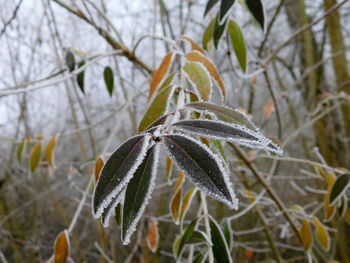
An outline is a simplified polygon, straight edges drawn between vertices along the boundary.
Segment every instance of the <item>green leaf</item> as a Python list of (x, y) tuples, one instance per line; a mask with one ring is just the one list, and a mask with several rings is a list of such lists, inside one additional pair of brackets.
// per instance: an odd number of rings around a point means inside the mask
[(190, 82), (195, 89), (197, 93), (204, 101), (208, 101), (210, 99), (211, 91), (211, 85), (212, 87), (211, 79), (208, 72), (204, 66), (200, 63), (196, 62), (190, 62), (192, 63), (187, 63), (183, 68)]
[(41, 150), (42, 146), (41, 145), (41, 141), (38, 141), (32, 149), (30, 155), (29, 161), (30, 171), (31, 173), (35, 173), (34, 172), (38, 165), (41, 157)]
[(202, 253), (198, 255), (197, 255), (193, 261), (193, 263), (200, 263), (205, 262), (206, 258), (207, 258), (207, 254), (206, 253)]
[[(83, 94), (85, 94), (84, 79), (85, 71), (80, 72), (77, 76), (77, 82), (79, 87)], [(85, 61), (81, 61), (78, 65), (78, 69), (85, 65)]]
[(225, 239), (227, 243), (229, 250), (231, 250), (233, 243), (233, 234), (232, 230), (229, 219), (228, 221), (226, 221), (224, 229), (224, 233)]
[(335, 204), (347, 190), (350, 185), (350, 174), (348, 173), (344, 174), (343, 174), (338, 177), (337, 178), (332, 187), (330, 194), (330, 198), (329, 202), (331, 206)]
[(177, 258), (180, 256), (185, 246), (189, 242), (194, 231), (196, 227), (198, 222), (198, 218), (194, 220), (185, 228), (184, 232), (181, 237), (177, 247), (175, 250), (175, 254)]
[(213, 37), (213, 32), (215, 21), (215, 19), (216, 18), (212, 19), (205, 31), (203, 35), (202, 42), (203, 48), (208, 51), (208, 43), (210, 42)]
[(114, 86), (114, 78), (112, 69), (108, 66), (104, 68), (104, 79), (106, 87), (111, 98), (113, 92)]
[(224, 160), (225, 161), (227, 161), (226, 155), (225, 154), (224, 149), (221, 142), (218, 140), (209, 139), (210, 144), (218, 151), (216, 152), (219, 152), (221, 156)]
[(230, 256), (229, 248), (226, 241), (223, 233), (220, 227), (216, 221), (211, 217), (209, 219), (211, 236), (212, 246), (212, 250), (215, 258), (217, 262), (224, 263), (230, 263), (233, 261), (232, 260)]
[(312, 221), (316, 229), (315, 237), (318, 242), (325, 251), (329, 251), (331, 242), (330, 241), (330, 237), (328, 232), (325, 226), (320, 222), (318, 218), (314, 217)]
[(219, 0), (208, 0), (205, 10), (203, 18), (204, 17), (205, 17), (210, 10), (214, 7)]
[(136, 171), (134, 175), (127, 186), (123, 210), (122, 235), (123, 245), (129, 244), (132, 233), (136, 230), (136, 226), (142, 215), (153, 190), (154, 185), (156, 176), (156, 172), (158, 163), (159, 155), (159, 145), (155, 144), (150, 148), (148, 150), (145, 158)]
[(217, 15), (215, 19), (215, 22), (213, 31), (213, 35), (214, 45), (216, 49), (218, 48), (220, 40), (222, 37), (225, 30), (225, 29), (227, 22), (227, 18), (220, 26), (219, 21), (219, 16)]
[(68, 51), (65, 58), (66, 62), (66, 64), (70, 72), (72, 72), (74, 70), (75, 66), (75, 60), (74, 56), (72, 52)]
[(112, 213), (120, 203), (122, 199), (123, 194), (122, 193), (124, 189), (119, 193), (119, 194), (115, 196), (109, 204), (103, 211), (102, 215), (101, 216), (101, 221), (104, 227), (108, 227), (109, 225), (109, 220)]
[(172, 94), (174, 89), (173, 86), (167, 86), (169, 87), (161, 88), (158, 92), (158, 93), (148, 108), (144, 116), (139, 125), (138, 132), (142, 132), (147, 128), (156, 120), (164, 114), (167, 110), (169, 103), (169, 98), (171, 98), (171, 94)]
[(121, 203), (118, 203), (118, 204), (115, 209), (115, 220), (118, 226), (121, 226), (122, 218), (122, 207)]
[(163, 141), (169, 156), (178, 167), (189, 179), (193, 183), (210, 196), (224, 203), (232, 208), (237, 209), (237, 200), (233, 192), (233, 189), (229, 180), (226, 169), (223, 165), (221, 160), (217, 156), (212, 153), (210, 149), (198, 141), (186, 136), (177, 134), (171, 135), (162, 135)]
[(189, 240), (188, 239), (188, 244), (197, 244), (195, 245), (204, 244), (202, 243), (211, 245), (211, 242), (208, 237), (204, 232), (198, 230), (194, 230), (192, 234)]
[(19, 143), (17, 153), (17, 158), (20, 164), (22, 161), (22, 159), (23, 153), (25, 149), (27, 144), (27, 140), (25, 139), (24, 139)]
[(223, 20), (226, 16), (229, 11), (234, 4), (235, 2), (235, 0), (222, 0), (221, 2), (219, 16), (219, 23), (221, 24)]
[(149, 146), (150, 135), (140, 135), (131, 138), (125, 142), (117, 149), (116, 149), (105, 163), (100, 173), (98, 181), (94, 190), (92, 201), (93, 207), (93, 214), (96, 219), (101, 216), (103, 211), (112, 201), (125, 187), (125, 186), (130, 180), (134, 173), (145, 157), (147, 147)]
[(251, 13), (262, 29), (263, 30), (265, 30), (265, 18), (264, 9), (261, 0), (247, 0), (245, 1), (248, 8)]
[(195, 103), (190, 103), (185, 106), (188, 107), (204, 112), (209, 111), (215, 114), (217, 118), (223, 121), (233, 123), (238, 125), (242, 125), (251, 130), (257, 132), (258, 130), (256, 127), (249, 119), (246, 115), (236, 110), (227, 107), (209, 103), (207, 102), (193, 102)]
[(244, 37), (242, 32), (239, 26), (235, 21), (231, 19), (229, 22), (228, 26), (228, 30), (231, 40), (232, 46), (238, 61), (243, 72), (246, 72), (247, 57), (246, 52), (246, 47)]

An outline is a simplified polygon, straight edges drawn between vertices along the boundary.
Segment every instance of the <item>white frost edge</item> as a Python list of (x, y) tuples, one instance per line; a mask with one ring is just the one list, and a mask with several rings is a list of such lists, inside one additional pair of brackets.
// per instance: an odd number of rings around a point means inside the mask
[[(140, 154), (135, 161), (133, 166), (132, 167), (121, 182), (118, 185), (103, 201), (98, 208), (95, 214), (93, 210), (93, 208), (92, 211), (93, 216), (95, 219), (100, 218), (102, 214), (104, 209), (109, 205), (114, 197), (118, 194), (119, 194), (122, 189), (125, 188), (128, 183), (131, 179), (138, 167), (142, 162), (145, 156), (146, 156), (147, 150), (151, 136), (150, 134), (141, 134), (143, 135), (139, 135), (129, 138), (128, 140), (132, 139), (136, 137), (141, 136), (145, 137), (144, 140), (140, 153)], [(94, 192), (92, 198), (92, 208), (94, 207), (94, 202), (95, 192), (97, 188), (99, 181), (98, 181), (95, 187)], [(120, 147), (118, 147), (110, 156), (106, 162), (105, 164), (108, 162), (111, 157)], [(101, 173), (103, 169), (102, 167), (101, 171)]]
[[(223, 25), (224, 21), (227, 19), (230, 14), (230, 13), (235, 5), (237, 1), (234, 1), (234, 2), (227, 12), (226, 12), (225, 16), (221, 19), (221, 22), (219, 18), (218, 24), (221, 25), (219, 26)], [(221, 10), (221, 6), (220, 4), (219, 12), (221, 11), (220, 8)]]
[(130, 239), (131, 235), (135, 232), (137, 224), (142, 216), (146, 206), (147, 206), (149, 200), (153, 191), (155, 184), (155, 182), (159, 160), (159, 143), (158, 143), (153, 147), (155, 147), (154, 151), (155, 151), (154, 161), (152, 169), (152, 172), (151, 179), (147, 194), (145, 199), (136, 216), (130, 225), (129, 229), (127, 229), (126, 234), (124, 240), (123, 237), (123, 229), (121, 232), (121, 237), (123, 241), (123, 245), (126, 245), (130, 243)]
[[(193, 63), (199, 65), (206, 73), (209, 80), (210, 90), (208, 98), (208, 102), (209, 101), (211, 100), (212, 92), (213, 83), (212, 82), (212, 78), (209, 72), (205, 66), (201, 63), (196, 61), (194, 62), (190, 62), (187, 64)], [(191, 85), (192, 87), (193, 85), (196, 94), (200, 99), (204, 101), (204, 100), (201, 96), (199, 92), (199, 90), (197, 86), (191, 79), (187, 72), (182, 68), (182, 72), (184, 73), (188, 80)]]
[[(207, 153), (213, 157), (222, 173), (224, 181), (229, 192), (232, 200), (232, 203), (224, 197), (221, 195), (219, 195), (210, 191), (204, 191), (206, 194), (221, 202), (225, 203), (227, 205), (231, 208), (237, 210), (238, 208), (238, 199), (237, 199), (233, 189), (233, 185), (229, 179), (229, 177), (220, 157), (214, 153), (205, 145), (189, 136), (182, 134), (176, 133), (172, 133), (168, 135), (177, 135), (182, 136), (190, 140), (206, 151), (207, 151)], [(201, 182), (194, 182), (191, 175), (188, 174), (177, 161), (172, 154), (169, 149), (164, 143), (167, 152), (170, 157), (177, 166), (189, 179), (195, 185), (202, 190), (204, 189), (200, 183)]]
[(101, 221), (102, 225), (106, 228), (109, 227), (109, 223), (111, 215), (113, 215), (115, 213), (115, 209), (117, 205), (123, 201), (125, 193), (125, 190), (122, 190), (122, 191), (114, 202), (112, 206), (110, 207), (109, 211), (105, 217), (105, 218), (103, 221), (101, 216)]

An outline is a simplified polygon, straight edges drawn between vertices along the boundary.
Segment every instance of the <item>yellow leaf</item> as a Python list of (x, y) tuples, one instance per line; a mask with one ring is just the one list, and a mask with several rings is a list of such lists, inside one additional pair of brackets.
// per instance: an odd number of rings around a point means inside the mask
[(192, 50), (196, 50), (200, 52), (205, 55), (205, 51), (190, 38), (186, 36), (182, 36), (181, 35), (180, 40), (185, 40), (189, 42), (190, 42)]
[(314, 217), (312, 221), (316, 229), (316, 239), (321, 246), (324, 250), (329, 251), (330, 247), (330, 237), (328, 232), (325, 226), (320, 222), (318, 218)]
[(226, 94), (224, 85), (214, 65), (207, 57), (200, 53), (196, 51), (192, 51), (186, 55), (187, 60), (191, 62), (199, 62), (203, 64), (206, 68), (211, 76), (215, 79), (219, 86), (221, 90), (224, 97), (226, 97)]
[(54, 135), (48, 143), (45, 148), (45, 154), (48, 162), (50, 166), (54, 166), (54, 149), (56, 144), (57, 136), (58, 135)]
[(345, 222), (350, 226), (350, 209), (348, 208), (347, 207), (344, 217)]
[(152, 221), (149, 226), (149, 229), (147, 237), (147, 245), (150, 250), (154, 253), (155, 253), (158, 247), (159, 239), (159, 234), (157, 225), (157, 221), (154, 219)]
[(29, 162), (30, 172), (33, 173), (37, 167), (39, 163), (41, 155), (41, 150), (42, 146), (41, 145), (41, 141), (38, 141), (32, 149), (30, 155)]
[(273, 100), (271, 98), (264, 107), (264, 115), (266, 119), (270, 119), (269, 118), (271, 114), (275, 109)]
[(196, 188), (192, 188), (188, 190), (184, 197), (181, 209), (180, 217), (180, 221), (182, 221), (191, 203), (192, 199), (194, 196), (196, 192)]
[(55, 241), (54, 250), (54, 257), (55, 263), (65, 263), (67, 260), (69, 253), (70, 248), (69, 237), (67, 230), (63, 230), (58, 236)]
[(99, 156), (96, 161), (95, 164), (95, 180), (97, 183), (99, 176), (100, 172), (104, 164), (104, 163), (100, 156)]
[(330, 194), (331, 190), (336, 178), (334, 174), (332, 173), (330, 173), (328, 179), (328, 185), (327, 194), (325, 195), (324, 204), (325, 219), (327, 222), (331, 220), (335, 214), (336, 210), (336, 207), (334, 206), (330, 206), (329, 204), (330, 198)]
[(148, 102), (149, 102), (156, 89), (162, 81), (164, 77), (168, 71), (170, 67), (173, 57), (174, 53), (170, 52), (171, 53), (166, 54), (161, 63), (150, 82), (150, 90), (148, 98)]
[(178, 224), (179, 218), (179, 212), (181, 204), (181, 189), (178, 189), (174, 194), (170, 202), (170, 209), (173, 219), (176, 224)]
[(17, 158), (20, 164), (22, 161), (22, 156), (27, 144), (27, 140), (25, 139), (23, 139), (21, 143), (18, 145)]
[(169, 183), (170, 179), (173, 165), (172, 161), (169, 156), (167, 156), (166, 161), (166, 175)]
[(174, 193), (178, 191), (180, 188), (183, 182), (184, 176), (185, 175), (181, 172), (180, 171), (177, 183), (175, 189)]
[(309, 250), (311, 247), (313, 242), (312, 237), (310, 226), (307, 220), (303, 219), (302, 222), (302, 226), (300, 232), (304, 248), (307, 250)]

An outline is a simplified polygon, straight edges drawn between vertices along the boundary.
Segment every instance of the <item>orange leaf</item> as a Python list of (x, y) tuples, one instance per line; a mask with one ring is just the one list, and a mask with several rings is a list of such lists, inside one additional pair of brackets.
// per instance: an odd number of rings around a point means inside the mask
[(303, 244), (305, 249), (308, 250), (311, 248), (313, 242), (312, 238), (311, 229), (309, 224), (307, 220), (303, 219), (302, 222), (302, 226), (300, 232)]
[(176, 224), (178, 224), (179, 218), (179, 212), (181, 204), (181, 189), (178, 189), (174, 194), (170, 202), (170, 209), (173, 219)]
[(177, 183), (175, 189), (174, 193), (178, 191), (182, 184), (183, 183), (184, 175), (181, 171), (179, 174), (179, 175)]
[(48, 143), (45, 148), (45, 154), (48, 162), (53, 168), (54, 164), (54, 150), (56, 143), (57, 137), (59, 136), (55, 135), (54, 135)]
[(150, 90), (148, 98), (148, 102), (149, 102), (156, 89), (162, 81), (167, 73), (170, 67), (173, 57), (174, 53), (170, 52), (171, 53), (166, 54), (161, 63), (158, 69), (155, 73), (153, 77), (150, 82)]
[(147, 237), (147, 244), (149, 249), (154, 253), (155, 253), (158, 247), (159, 239), (159, 234), (157, 225), (157, 221), (155, 219), (150, 223), (149, 228), (149, 229)]
[(186, 56), (187, 60), (191, 62), (199, 62), (203, 64), (206, 68), (212, 77), (215, 79), (219, 86), (221, 90), (224, 97), (226, 97), (226, 94), (224, 85), (219, 75), (215, 66), (214, 65), (207, 57), (200, 53), (196, 51), (191, 51), (193, 52), (189, 52)]
[(196, 50), (200, 52), (205, 55), (205, 51), (190, 38), (186, 36), (182, 36), (181, 35), (180, 40), (185, 40), (189, 42), (190, 42), (192, 50)]
[(273, 100), (271, 98), (264, 107), (264, 115), (266, 119), (270, 119), (269, 118), (271, 114), (275, 109)]
[(104, 163), (101, 157), (99, 156), (96, 161), (95, 164), (95, 180), (97, 183), (99, 176), (100, 172), (104, 164)]
[(41, 150), (42, 146), (41, 145), (41, 141), (38, 141), (32, 149), (31, 151), (29, 160), (30, 172), (33, 173), (38, 165), (40, 160), (41, 154)]
[(325, 226), (320, 222), (318, 218), (313, 218), (313, 220), (312, 221), (316, 229), (316, 239), (321, 246), (325, 251), (329, 251), (330, 247), (330, 237), (328, 232)]
[(245, 250), (244, 254), (246, 258), (246, 259), (251, 260), (253, 258), (254, 254), (255, 253), (251, 250)]
[(70, 248), (69, 237), (67, 230), (64, 230), (58, 235), (55, 241), (54, 248), (54, 262), (57, 263), (65, 263), (67, 260), (69, 253)]
[(335, 206), (331, 206), (329, 205), (330, 197), (330, 193), (336, 178), (334, 174), (332, 173), (330, 173), (328, 179), (328, 186), (327, 193), (325, 196), (324, 204), (325, 220), (328, 221), (332, 220), (333, 216), (334, 216), (336, 211)]

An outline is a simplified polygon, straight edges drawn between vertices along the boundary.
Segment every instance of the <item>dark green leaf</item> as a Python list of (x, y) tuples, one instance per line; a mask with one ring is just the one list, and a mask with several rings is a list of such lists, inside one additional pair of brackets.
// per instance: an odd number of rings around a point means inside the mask
[(231, 19), (229, 22), (228, 29), (229, 34), (231, 39), (232, 46), (235, 53), (238, 61), (243, 72), (246, 72), (247, 57), (246, 54), (246, 47), (244, 37), (241, 30), (239, 26), (235, 21)]
[(104, 227), (108, 227), (109, 223), (109, 220), (112, 213), (120, 203), (123, 194), (121, 193), (124, 191), (122, 191), (116, 196), (115, 196), (109, 204), (104, 210), (101, 216), (101, 221), (104, 226)]
[(187, 136), (173, 134), (175, 135), (166, 135), (162, 136), (167, 151), (170, 157), (183, 173), (197, 186), (205, 192), (205, 193), (235, 209), (237, 208), (237, 200), (235, 196), (225, 168), (224, 167), (221, 160), (211, 152), (211, 150), (201, 143)]
[(121, 226), (122, 218), (122, 207), (121, 203), (118, 203), (117, 207), (115, 209), (115, 219), (118, 226)]
[(226, 15), (229, 11), (235, 2), (235, 0), (222, 0), (221, 2), (220, 9), (219, 15), (220, 13), (219, 19), (219, 23), (221, 24), (223, 20), (226, 16)]
[(111, 155), (104, 165), (100, 173), (99, 178), (94, 191), (93, 198), (93, 214), (95, 218), (100, 217), (104, 209), (109, 205), (113, 198), (119, 194), (125, 187), (142, 161), (146, 153), (146, 150), (149, 144), (150, 135), (140, 135), (132, 138), (125, 142), (116, 150)]
[(142, 215), (153, 190), (154, 183), (155, 181), (159, 155), (159, 145), (157, 144), (149, 148), (143, 161), (138, 168), (129, 183), (126, 190), (123, 210), (122, 231), (122, 236), (123, 244), (128, 244), (130, 241), (131, 234), (136, 230), (136, 226)]
[(185, 106), (188, 107), (204, 112), (205, 111), (209, 111), (215, 114), (217, 118), (221, 120), (226, 122), (230, 122), (238, 125), (242, 125), (253, 131), (257, 132), (258, 130), (255, 126), (248, 118), (246, 115), (236, 110), (227, 107), (209, 103), (207, 102), (193, 102), (195, 103), (190, 103)]
[(219, 21), (219, 16), (217, 15), (215, 19), (215, 22), (213, 31), (213, 35), (214, 45), (216, 49), (218, 48), (220, 40), (222, 37), (225, 30), (225, 29), (227, 22), (227, 18), (220, 26)]
[(207, 254), (206, 254), (200, 253), (202, 254), (197, 255), (193, 261), (193, 263), (200, 263), (205, 262), (206, 257), (207, 259)]
[(66, 62), (66, 64), (70, 72), (72, 72), (74, 70), (75, 66), (75, 60), (74, 56), (72, 52), (68, 51), (65, 58)]
[(214, 7), (219, 0), (208, 0), (205, 10), (204, 15), (204, 18), (210, 10)]
[(330, 195), (330, 200), (329, 202), (331, 206), (335, 205), (335, 204), (347, 190), (350, 185), (350, 174), (343, 174), (338, 177), (337, 178), (332, 187), (332, 189)]
[(233, 236), (232, 229), (230, 223), (230, 221), (226, 221), (224, 229), (224, 233), (225, 239), (227, 243), (229, 250), (231, 250), (233, 243)]
[(211, 240), (213, 245), (212, 246), (212, 250), (215, 258), (217, 262), (224, 263), (231, 263), (232, 261), (230, 255), (229, 249), (221, 229), (217, 222), (212, 218), (210, 217), (209, 221), (210, 223)]
[(206, 234), (201, 231), (195, 230), (192, 234), (190, 239), (188, 240), (188, 244), (203, 244), (203, 243), (207, 244), (211, 244), (211, 242), (208, 238)]
[[(84, 83), (84, 79), (85, 71), (80, 72), (77, 76), (77, 82), (79, 87), (83, 94), (85, 94)], [(78, 65), (78, 69), (85, 65), (85, 61), (81, 61)]]
[(198, 222), (198, 218), (194, 220), (189, 224), (184, 231), (183, 236), (182, 234), (181, 239), (179, 242), (178, 246), (175, 251), (176, 255), (176, 257), (179, 257), (181, 254), (185, 246), (189, 242), (194, 231), (196, 227)]
[(108, 66), (104, 68), (104, 79), (106, 87), (110, 96), (112, 96), (113, 91), (114, 87), (114, 78), (112, 69)]
[(255, 19), (259, 24), (262, 29), (265, 30), (265, 20), (264, 9), (261, 0), (246, 0), (246, 4), (249, 10)]

